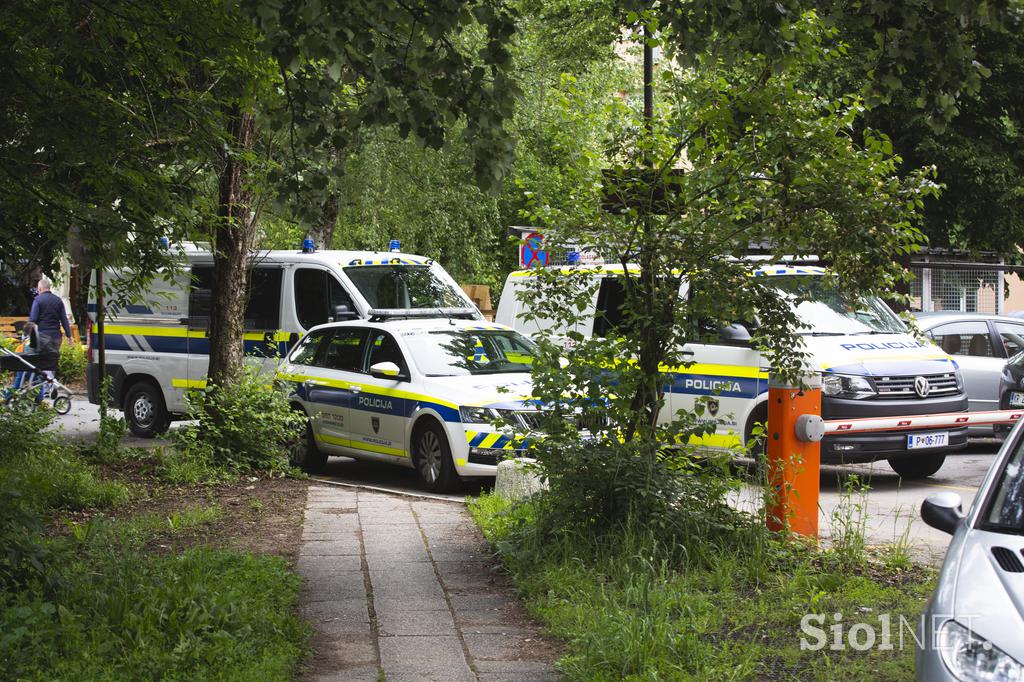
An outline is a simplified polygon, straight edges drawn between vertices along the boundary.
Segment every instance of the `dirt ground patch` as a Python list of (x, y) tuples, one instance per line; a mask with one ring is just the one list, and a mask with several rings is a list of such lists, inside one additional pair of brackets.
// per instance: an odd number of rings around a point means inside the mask
[[(106, 517), (121, 520), (147, 515), (167, 520), (168, 533), (155, 533), (147, 542), (146, 549), (158, 553), (177, 553), (196, 545), (230, 548), (262, 554), (278, 555), (293, 561), (297, 555), (301, 544), (301, 533), (308, 481), (290, 478), (259, 476), (245, 476), (234, 482), (191, 486), (169, 485), (154, 475), (152, 461), (139, 459), (99, 465), (104, 477), (132, 485), (137, 497), (127, 505), (102, 512)], [(216, 509), (216, 518), (191, 528), (171, 529), (183, 512), (196, 511)], [(96, 512), (86, 510), (72, 514), (63, 514), (51, 527), (54, 534), (68, 533), (67, 519), (76, 523), (86, 522)]]

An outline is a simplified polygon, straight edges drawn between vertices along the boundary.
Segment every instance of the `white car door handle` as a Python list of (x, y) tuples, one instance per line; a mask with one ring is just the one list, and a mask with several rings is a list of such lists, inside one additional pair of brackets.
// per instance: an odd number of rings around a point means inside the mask
[(351, 384), (348, 389), (354, 393), (358, 393), (362, 391), (362, 390), (361, 386), (353, 384)]

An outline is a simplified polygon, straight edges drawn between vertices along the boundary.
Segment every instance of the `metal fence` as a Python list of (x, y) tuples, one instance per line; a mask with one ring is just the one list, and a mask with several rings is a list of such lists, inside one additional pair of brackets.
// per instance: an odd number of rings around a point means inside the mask
[(910, 292), (915, 301), (915, 308), (924, 311), (938, 311), (945, 310), (999, 314), (1004, 312), (1005, 296), (1003, 283), (1004, 279), (1002, 270), (980, 269), (957, 269), (916, 267), (911, 269), (915, 276), (910, 288)]

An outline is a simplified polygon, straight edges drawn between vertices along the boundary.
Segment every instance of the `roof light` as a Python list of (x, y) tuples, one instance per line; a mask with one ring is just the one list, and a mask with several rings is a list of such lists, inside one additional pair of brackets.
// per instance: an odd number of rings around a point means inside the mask
[(396, 239), (390, 239), (388, 248), (389, 252), (400, 252), (401, 248), (400, 240)]
[(580, 259), (580, 253), (577, 251), (569, 251), (566, 255), (566, 260), (569, 265), (575, 265), (579, 263)]
[(312, 253), (316, 251), (315, 242), (308, 236), (302, 241), (302, 245), (301, 249), (302, 253)]

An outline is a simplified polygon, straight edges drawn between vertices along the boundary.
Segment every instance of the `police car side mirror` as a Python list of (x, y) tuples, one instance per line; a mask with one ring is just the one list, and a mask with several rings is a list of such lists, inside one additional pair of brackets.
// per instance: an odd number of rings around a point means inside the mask
[(751, 341), (751, 336), (746, 326), (740, 323), (734, 323), (724, 327), (719, 330), (719, 340), (724, 345), (730, 345), (743, 346), (750, 345)]
[(402, 379), (401, 371), (397, 364), (390, 362), (380, 362), (370, 366), (370, 373), (372, 377), (383, 379)]
[(358, 314), (350, 309), (347, 305), (341, 304), (334, 307), (334, 317), (333, 321), (338, 322), (343, 321), (354, 320), (359, 318)]

